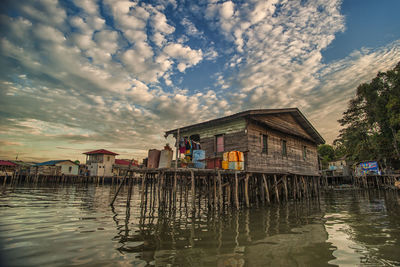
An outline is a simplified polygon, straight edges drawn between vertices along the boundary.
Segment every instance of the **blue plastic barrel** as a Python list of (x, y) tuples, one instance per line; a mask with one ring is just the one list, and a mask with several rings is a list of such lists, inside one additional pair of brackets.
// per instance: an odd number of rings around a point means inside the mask
[(196, 168), (203, 169), (205, 168), (206, 161), (205, 163), (205, 150), (193, 150), (193, 157), (192, 162), (194, 163), (194, 167)]

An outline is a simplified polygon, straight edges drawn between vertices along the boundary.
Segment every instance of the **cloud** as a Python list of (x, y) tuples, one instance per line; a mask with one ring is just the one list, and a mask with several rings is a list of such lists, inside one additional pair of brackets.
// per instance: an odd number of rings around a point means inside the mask
[(156, 1), (149, 3), (134, 1), (86, 1), (60, 2), (48, 0), (44, 1), (26, 1), (22, 4), (10, 3), (10, 11), (0, 15), (2, 34), (0, 41), (0, 138), (8, 146), (0, 154), (29, 153), (40, 159), (40, 153), (58, 158), (55, 147), (66, 147), (65, 156), (75, 158), (77, 149), (93, 149), (102, 147), (125, 152), (133, 156), (143, 158), (148, 148), (159, 147), (164, 143), (163, 132), (168, 129), (203, 121), (253, 108), (299, 107), (328, 141), (334, 138), (338, 127), (336, 122), (358, 84), (374, 77), (377, 71), (389, 69), (399, 58), (399, 42), (378, 48), (357, 50), (347, 57), (329, 64), (323, 64), (322, 52), (334, 39), (336, 34), (345, 30), (345, 18), (340, 12), (341, 1), (253, 1), (237, 2), (225, 1), (193, 2), (183, 6), (173, 1)]
[(203, 33), (204, 32), (199, 31), (192, 21), (191, 21), (186, 17), (181, 20), (181, 24), (185, 27), (186, 33), (191, 36), (194, 36), (200, 38), (204, 38)]
[(190, 67), (195, 65), (199, 63), (202, 59), (202, 52), (200, 49), (198, 50), (191, 49), (190, 47), (177, 43), (167, 45), (164, 49), (164, 53), (170, 57), (177, 60), (178, 62), (178, 69), (180, 72), (184, 72), (187, 67)]

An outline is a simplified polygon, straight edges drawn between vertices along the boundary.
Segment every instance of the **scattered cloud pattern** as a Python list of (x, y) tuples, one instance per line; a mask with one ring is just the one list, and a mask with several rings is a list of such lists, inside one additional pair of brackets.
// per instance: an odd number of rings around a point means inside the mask
[(60, 1), (55, 0), (7, 1), (0, 15), (1, 36), (0, 41), (0, 157), (10, 158), (16, 155), (29, 160), (68, 158), (74, 159), (81, 157), (80, 153), (90, 149), (107, 148), (127, 157), (144, 158), (149, 148), (160, 147), (166, 142), (162, 134), (165, 130), (230, 114), (248, 109), (296, 107), (300, 108), (329, 143), (336, 137), (338, 130), (337, 120), (346, 107), (347, 101), (354, 95), (357, 85), (374, 77), (378, 71), (390, 68), (400, 60), (400, 40), (377, 48), (362, 48), (343, 58), (327, 64), (323, 62), (322, 52), (331, 44), (337, 34), (346, 31), (345, 18), (341, 13), (341, 0), (294, 1), (262, 0), (240, 1), (181, 1), (169, 0), (147, 1), (109, 0), (100, 1), (90, 0)]

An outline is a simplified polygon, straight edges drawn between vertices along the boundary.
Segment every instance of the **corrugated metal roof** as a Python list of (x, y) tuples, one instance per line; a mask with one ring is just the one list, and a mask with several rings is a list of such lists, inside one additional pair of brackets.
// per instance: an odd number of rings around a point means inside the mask
[(98, 149), (100, 150), (96, 150), (83, 153), (84, 154), (89, 155), (96, 154), (100, 154), (115, 155), (119, 155), (119, 154), (103, 149)]
[(4, 160), (0, 160), (0, 166), (17, 166), (17, 164), (13, 163), (14, 162)]
[(70, 160), (50, 160), (52, 161), (48, 161), (40, 163), (39, 163), (33, 166), (53, 166), (61, 162), (65, 162), (67, 161), (77, 165), (77, 164), (73, 162)]

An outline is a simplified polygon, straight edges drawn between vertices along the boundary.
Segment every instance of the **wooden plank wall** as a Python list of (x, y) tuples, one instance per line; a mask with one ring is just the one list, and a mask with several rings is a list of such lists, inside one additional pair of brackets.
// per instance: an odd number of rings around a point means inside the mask
[[(282, 172), (304, 173), (318, 175), (317, 145), (305, 139), (299, 138), (260, 126), (253, 123), (249, 123), (248, 128), (248, 141), (247, 166), (246, 170), (251, 171)], [(262, 153), (262, 134), (268, 135), (268, 153)], [(282, 140), (286, 140), (287, 144), (287, 155), (285, 158), (282, 154)], [(306, 146), (307, 156), (305, 161), (303, 157), (303, 147)]]
[(307, 139), (312, 140), (314, 139), (302, 128), (302, 127), (295, 119), (292, 115), (288, 113), (287, 113), (282, 114), (264, 115), (258, 116), (254, 116), (254, 119), (265, 122), (278, 130), (285, 132), (291, 132), (291, 133), (299, 135)]
[(200, 137), (200, 142), (202, 150), (206, 150), (206, 157), (222, 157), (222, 153), (215, 153), (215, 136), (222, 134), (224, 135), (224, 139), (225, 151), (230, 151), (234, 150), (245, 151), (247, 150), (247, 139), (245, 131), (246, 126), (246, 122), (244, 118), (239, 118), (239, 119), (232, 121), (227, 122), (212, 126), (201, 128), (194, 128), (189, 131), (182, 132), (181, 135), (183, 137), (187, 136), (188, 137), (197, 133)]
[[(228, 134), (224, 134), (224, 147), (225, 151), (235, 151), (233, 150), (242, 151), (247, 151), (248, 144), (248, 140), (246, 134), (244, 130)], [(214, 152), (216, 151), (215, 146), (215, 140), (214, 135), (213, 137), (205, 138), (201, 138), (200, 141), (202, 149), (206, 151), (206, 157), (222, 157), (223, 152), (218, 153)]]
[[(233, 121), (222, 123), (220, 125), (201, 128), (194, 128), (189, 131), (183, 132), (181, 136), (190, 136), (196, 134), (200, 135), (200, 141), (202, 149), (206, 151), (206, 157), (222, 157), (222, 153), (215, 153), (215, 136), (224, 133), (225, 151), (230, 151), (237, 150), (245, 153), (245, 168), (249, 171), (278, 172), (282, 173), (289, 172), (306, 174), (311, 175), (318, 175), (318, 168), (317, 145), (308, 139), (312, 139), (290, 114), (276, 114), (272, 115), (257, 116), (257, 120), (261, 119), (269, 123), (273, 123), (286, 131), (301, 134), (304, 138), (298, 137), (291, 135), (259, 125), (250, 121), (247, 123), (243, 117)], [(268, 154), (262, 153), (262, 134), (268, 135)], [(283, 158), (281, 144), (282, 140), (287, 140), (287, 156)], [(307, 146), (307, 156), (305, 160), (303, 158), (303, 147)], [(247, 126), (247, 134), (245, 130)]]
[(200, 135), (201, 140), (202, 139), (214, 137), (215, 135), (222, 134), (228, 134), (235, 133), (240, 131), (244, 131), (246, 126), (246, 122), (244, 118), (239, 118), (237, 119), (232, 121), (221, 123), (220, 124), (206, 127), (202, 127), (198, 128), (194, 127), (191, 129), (180, 133), (181, 138), (182, 137), (189, 136), (196, 134)]

